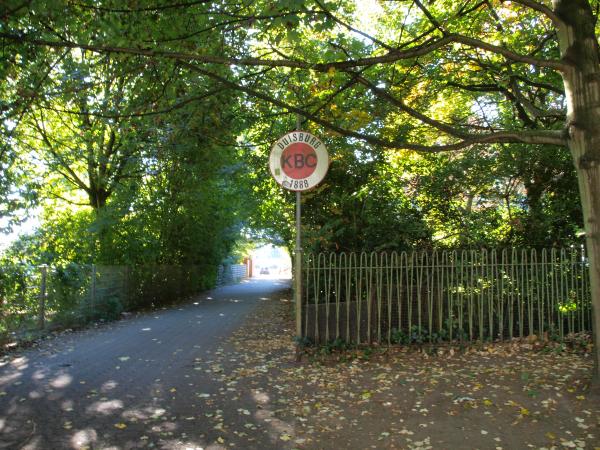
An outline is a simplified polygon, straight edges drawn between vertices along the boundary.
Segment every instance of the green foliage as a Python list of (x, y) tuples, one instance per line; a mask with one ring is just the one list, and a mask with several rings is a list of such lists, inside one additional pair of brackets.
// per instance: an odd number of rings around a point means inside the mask
[[(39, 265), (48, 263), (48, 313), (53, 325), (74, 326), (93, 320), (111, 320), (118, 317), (122, 311), (166, 305), (215, 285), (218, 264), (231, 252), (249, 211), (244, 201), (245, 185), (238, 183), (239, 168), (234, 141), (243, 123), (236, 111), (240, 108), (238, 95), (197, 74), (185, 72), (173, 61), (156, 61), (76, 50), (64, 52), (18, 44), (2, 50), (11, 56), (0, 67), (8, 82), (0, 87), (2, 95), (2, 147), (0, 155), (0, 220), (4, 215), (17, 224), (24, 210), (40, 205), (40, 227), (33, 235), (23, 236), (1, 255), (3, 301), (2, 313), (12, 317), (19, 308), (33, 318), (38, 304)], [(80, 4), (76, 15), (64, 14), (70, 10), (66, 2), (38, 2), (30, 9), (16, 7), (1, 30), (51, 26), (78, 42), (97, 38), (118, 44), (132, 38), (147, 46), (146, 39), (170, 40), (190, 26), (195, 31), (208, 25), (205, 15), (190, 15), (176, 8), (161, 14), (114, 14), (108, 10), (124, 7), (119, 3)], [(131, 266), (129, 291), (116, 295), (103, 293), (91, 299), (90, 264)], [(225, 51), (234, 41), (226, 42), (217, 30), (195, 39), (197, 48)], [(16, 330), (17, 323), (7, 326)]]
[(109, 296), (100, 303), (88, 308), (82, 308), (83, 311), (82, 318), (85, 322), (92, 321), (110, 321), (115, 320), (120, 317), (121, 312), (123, 312), (124, 308), (119, 297), (113, 296)]
[(341, 338), (336, 338), (336, 339), (323, 345), (321, 348), (321, 352), (325, 354), (331, 354), (337, 352), (343, 352), (353, 347), (348, 344)]
[(577, 196), (577, 185), (568, 150), (531, 146), (508, 146), (501, 149), (492, 146), (487, 148), (469, 150), (457, 155), (448, 154), (415, 156), (408, 159), (392, 158), (391, 163), (402, 170), (410, 188), (410, 194), (424, 213), (424, 220), (432, 231), (436, 245), (447, 247), (473, 247), (502, 245), (539, 248), (577, 243), (576, 233), (581, 220), (581, 210), (578, 203), (566, 200)]
[(306, 336), (295, 336), (293, 340), (295, 345), (300, 349), (304, 349), (310, 347), (314, 344), (310, 338)]
[(38, 298), (37, 294), (31, 287), (30, 281), (34, 275), (34, 271), (32, 267), (24, 264), (14, 264), (0, 266), (0, 295), (2, 311), (2, 319), (0, 322), (0, 335), (4, 335), (14, 329), (30, 325), (33, 319), (22, 312), (33, 309), (38, 302)]
[[(294, 240), (294, 195), (277, 187), (266, 170), (272, 140), (295, 126), (292, 106), (308, 113), (301, 126), (323, 138), (331, 154), (331, 169), (323, 185), (303, 195), (304, 251), (402, 250), (415, 247), (543, 246), (572, 244), (582, 223), (574, 168), (566, 149), (520, 144), (477, 145), (462, 153), (416, 154), (380, 146), (376, 141), (445, 145), (458, 141), (460, 136), (504, 129), (557, 130), (564, 124), (564, 96), (561, 77), (553, 70), (512, 62), (499, 54), (467, 45), (446, 45), (419, 57), (347, 68), (327, 64), (375, 57), (426, 44), (451, 32), (494, 43), (512, 51), (543, 58), (560, 58), (549, 22), (532, 9), (513, 3), (485, 2), (474, 7), (446, 1), (419, 6), (393, 2), (381, 2), (382, 13), (371, 23), (356, 15), (356, 1), (271, 1), (144, 5), (116, 1), (76, 2), (43, 0), (29, 4), (10, 1), (1, 31), (45, 40), (77, 42), (97, 48), (86, 50), (32, 44), (26, 39), (7, 39), (2, 51), (0, 98), (0, 215), (16, 225), (33, 206), (41, 205), (43, 222), (38, 233), (17, 243), (8, 254), (34, 263), (189, 264), (206, 267), (208, 280), (221, 260), (230, 254), (242, 232), (292, 245)], [(289, 61), (266, 69), (240, 60)], [(129, 53), (106, 51), (107, 47), (131, 49)], [(234, 85), (248, 93), (246, 97), (230, 89)], [(440, 133), (439, 125), (457, 133)], [(360, 23), (370, 29), (357, 33)]]
[(349, 149), (341, 151), (334, 148), (332, 156), (333, 163), (325, 183), (317, 190), (304, 196), (305, 249), (314, 252), (324, 251), (401, 250), (419, 246), (427, 246), (430, 239), (429, 232), (420, 211), (403, 190), (403, 182), (399, 174), (377, 160), (361, 160), (361, 155)]
[[(391, 330), (391, 340), (392, 344), (409, 345), (415, 344), (419, 345), (428, 343), (433, 344), (437, 344), (445, 342), (458, 341), (468, 341), (466, 332), (463, 330), (459, 330), (456, 320), (452, 325), (446, 320), (445, 326), (430, 333), (428, 328), (417, 325), (412, 325), (410, 329), (406, 332), (395, 328)], [(452, 329), (452, 333), (450, 333), (450, 329)]]

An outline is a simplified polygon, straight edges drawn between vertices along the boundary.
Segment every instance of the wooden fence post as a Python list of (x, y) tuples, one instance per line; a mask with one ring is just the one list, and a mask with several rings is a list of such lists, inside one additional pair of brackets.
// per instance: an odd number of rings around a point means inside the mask
[(40, 289), (39, 298), (38, 321), (38, 328), (42, 331), (45, 327), (45, 316), (46, 304), (47, 282), (47, 265), (43, 265), (39, 268), (41, 269), (41, 274)]
[(131, 285), (130, 279), (131, 275), (130, 274), (130, 266), (125, 266), (125, 270), (123, 286), (123, 298), (122, 303), (125, 309), (127, 310), (129, 309), (132, 302), (130, 300), (130, 283)]
[(96, 265), (92, 263), (91, 270), (91, 276), (90, 303), (91, 315), (93, 316), (95, 310), (96, 300)]

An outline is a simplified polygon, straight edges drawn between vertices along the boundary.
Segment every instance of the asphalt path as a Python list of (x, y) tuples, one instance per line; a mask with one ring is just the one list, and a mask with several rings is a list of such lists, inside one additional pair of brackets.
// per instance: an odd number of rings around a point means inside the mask
[(96, 328), (62, 335), (44, 342), (35, 348), (6, 357), (0, 368), (0, 449), (120, 449), (153, 447), (159, 439), (162, 448), (206, 448), (205, 431), (198, 395), (213, 395), (219, 386), (199, 363), (216, 352), (221, 344), (261, 302), (289, 288), (289, 281), (252, 279), (236, 285), (219, 288), (201, 295), (184, 305), (145, 314)]

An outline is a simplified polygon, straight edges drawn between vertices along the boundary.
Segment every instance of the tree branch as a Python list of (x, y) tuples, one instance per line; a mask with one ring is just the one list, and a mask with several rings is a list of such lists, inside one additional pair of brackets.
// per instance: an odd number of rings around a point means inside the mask
[[(517, 77), (511, 77), (510, 86), (511, 90), (496, 84), (483, 84), (465, 85), (457, 82), (449, 81), (447, 85), (468, 91), (475, 92), (497, 92), (502, 93), (517, 110), (517, 114), (527, 127), (532, 128), (537, 128), (537, 124), (535, 123), (535, 119), (544, 118), (557, 118), (564, 119), (565, 113), (558, 111), (543, 111), (529, 100), (525, 96), (520, 90), (516, 82)], [(529, 117), (528, 112), (533, 116), (533, 119)]]
[(496, 84), (468, 84), (470, 85), (463, 84), (453, 81), (448, 81), (446, 85), (473, 92), (503, 92), (504, 88), (501, 87)]
[(59, 171), (66, 179), (86, 192), (88, 192), (89, 187), (84, 183), (66, 162), (65, 162), (54, 148), (46, 131), (44, 126), (39, 124), (36, 117), (34, 119), (34, 125), (40, 134), (40, 136), (57, 163), (66, 170), (69, 175), (68, 176), (59, 170)]
[(525, 77), (519, 75), (515, 75), (515, 78), (530, 86), (548, 90), (553, 92), (559, 95), (564, 96), (565, 94), (564, 89), (561, 89), (548, 83), (544, 83), (531, 80)]
[(545, 111), (541, 109), (537, 106), (533, 104), (533, 102), (526, 98), (519, 87), (515, 77), (510, 77), (510, 86), (513, 93), (516, 99), (534, 118), (549, 117), (553, 117), (563, 119), (565, 119), (566, 113), (559, 111), (551, 111), (549, 110)]
[(51, 191), (47, 193), (51, 196), (64, 201), (70, 204), (77, 206), (91, 206), (89, 202), (85, 203), (76, 202), (68, 199), (54, 192)]
[(228, 87), (241, 91), (251, 96), (268, 102), (274, 105), (288, 110), (293, 113), (299, 114), (316, 123), (343, 135), (387, 148), (404, 149), (429, 153), (460, 150), (476, 144), (491, 143), (516, 143), (566, 145), (567, 140), (561, 131), (503, 131), (476, 135), (463, 133), (453, 130), (458, 135), (465, 138), (460, 141), (452, 144), (431, 146), (409, 143), (396, 140), (390, 141), (373, 136), (349, 130), (336, 125), (310, 112), (277, 99), (249, 87), (240, 85), (219, 75), (189, 63), (181, 63), (186, 67), (213, 79)]
[(91, 112), (58, 108), (47, 105), (38, 105), (39, 108), (53, 111), (59, 113), (80, 116), (88, 116), (106, 119), (116, 119), (114, 120), (130, 118), (143, 117), (169, 113), (175, 110), (182, 108), (188, 104), (196, 101), (200, 101), (225, 91), (221, 88), (210, 91), (202, 95), (191, 97), (180, 101), (164, 109), (154, 111), (130, 113), (128, 114), (108, 114), (97, 112)]
[[(512, 0), (513, 2), (529, 8), (541, 13), (547, 17), (556, 25), (563, 23), (560, 18), (554, 13), (554, 11), (544, 5), (533, 0)], [(501, 0), (505, 2), (509, 0)]]
[(430, 118), (407, 105), (399, 99), (398, 99), (388, 92), (378, 87), (364, 77), (357, 75), (357, 80), (377, 96), (386, 100), (411, 116), (426, 124), (455, 137), (463, 138), (468, 138), (470, 134), (457, 129), (450, 125)]
[[(65, 57), (68, 53), (68, 50), (61, 54), (57, 60), (52, 63), (48, 69), (36, 84), (32, 91), (33, 93), (25, 103), (17, 119), (16, 119), (14, 128), (8, 133), (7, 140), (11, 138), (30, 106), (32, 105), (39, 93), (39, 91), (43, 83), (47, 80), (54, 69)], [(0, 161), (3, 160), (6, 149), (5, 144), (0, 147)]]
[[(325, 101), (312, 113), (316, 114), (322, 110), (334, 100), (338, 96), (351, 87), (357, 83), (356, 77), (353, 77), (345, 83), (339, 88), (325, 99)], [(359, 73), (363, 73), (361, 72), (367, 69), (363, 68)], [(354, 72), (349, 72), (352, 73)]]
[(492, 53), (499, 54), (512, 61), (524, 63), (539, 67), (545, 67), (554, 69), (565, 73), (568, 69), (568, 65), (556, 60), (547, 60), (519, 54), (503, 47), (498, 46), (476, 39), (460, 35), (450, 35), (449, 37), (452, 42), (460, 43), (472, 47), (488, 51)]
[[(309, 14), (303, 11), (289, 11), (283, 13), (267, 15), (243, 15), (227, 13), (222, 14), (234, 18), (230, 20), (226, 20), (212, 24), (212, 25), (189, 33), (176, 36), (172, 38), (153, 40), (144, 40), (145, 43), (151, 44), (170, 43), (168, 42), (180, 41), (201, 35), (202, 34), (220, 28), (230, 30), (242, 27), (243, 24), (252, 21), (257, 21), (274, 19), (302, 13)], [(310, 13), (315, 15), (322, 14), (319, 11), (310, 11)], [(229, 27), (233, 25), (238, 25), (235, 27)]]
[(467, 9), (463, 9), (470, 3), (469, 1), (465, 2), (465, 3), (457, 13), (457, 17), (463, 17), (478, 9), (482, 6), (486, 4), (487, 4), (487, 0), (484, 0)]
[(168, 10), (168, 9), (185, 8), (196, 5), (210, 3), (212, 0), (199, 0), (187, 2), (152, 6), (143, 8), (127, 9), (110, 8), (85, 4), (80, 2), (74, 3), (74, 5), (82, 8), (83, 9), (90, 9), (96, 11), (106, 12), (113, 13), (126, 13), (149, 12), (154, 12)]
[(417, 5), (417, 6), (424, 14), (435, 28), (439, 29), (442, 33), (442, 34), (446, 35), (447, 34), (440, 24), (425, 6), (418, 0), (413, 0), (413, 3)]
[(368, 57), (351, 60), (317, 63), (311, 63), (303, 61), (282, 59), (278, 60), (265, 60), (258, 58), (233, 58), (211, 55), (198, 55), (187, 53), (148, 49), (112, 46), (90, 45), (67, 41), (54, 41), (34, 38), (27, 34), (19, 34), (0, 32), (0, 37), (19, 42), (26, 42), (35, 45), (64, 48), (78, 48), (99, 53), (114, 53), (127, 54), (150, 57), (160, 57), (190, 62), (211, 63), (226, 65), (283, 67), (307, 69), (313, 69), (319, 71), (326, 71), (331, 68), (340, 70), (395, 62), (425, 55), (453, 43), (459, 43), (470, 47), (477, 48), (501, 55), (511, 61), (524, 63), (540, 67), (552, 68), (561, 72), (566, 72), (570, 66), (556, 60), (547, 60), (519, 54), (507, 49), (465, 36), (456, 34), (449, 34), (437, 40), (431, 40), (417, 47), (401, 51), (393, 51), (381, 56)]
[(315, 3), (322, 9), (324, 14), (329, 17), (334, 21), (350, 31), (358, 34), (366, 38), (376, 44), (390, 51), (394, 49), (387, 44), (380, 40), (364, 32), (353, 27), (340, 19), (332, 13), (324, 6), (320, 0), (315, 0)]

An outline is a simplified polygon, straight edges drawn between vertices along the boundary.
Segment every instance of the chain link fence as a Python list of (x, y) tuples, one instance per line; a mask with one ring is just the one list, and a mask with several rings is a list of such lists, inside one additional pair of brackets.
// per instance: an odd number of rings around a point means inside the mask
[(180, 266), (158, 265), (134, 266), (83, 265), (71, 263), (58, 266), (35, 266), (20, 264), (0, 267), (0, 340), (6, 343), (34, 332), (80, 326), (91, 321), (116, 319), (125, 311), (143, 310), (171, 304), (213, 287), (217, 280), (218, 268), (213, 266)]

